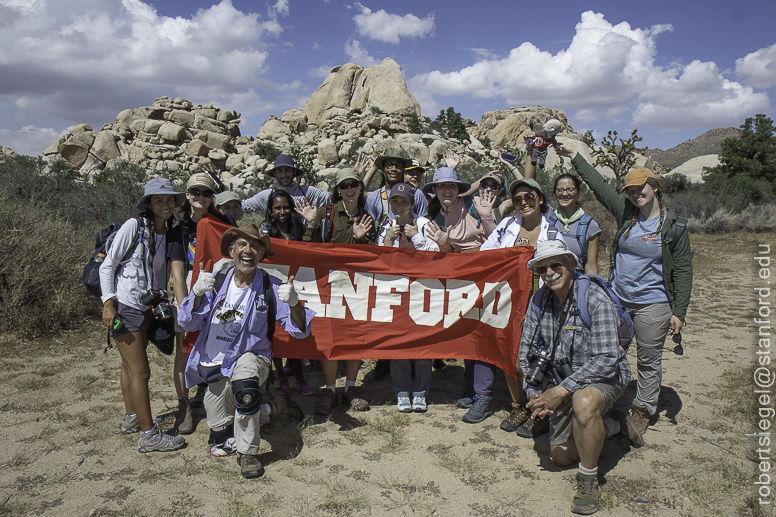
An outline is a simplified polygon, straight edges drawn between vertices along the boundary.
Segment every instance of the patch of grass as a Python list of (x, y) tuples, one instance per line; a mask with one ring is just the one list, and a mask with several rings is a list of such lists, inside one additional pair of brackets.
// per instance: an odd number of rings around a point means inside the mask
[(737, 509), (737, 515), (741, 517), (769, 517), (773, 515), (773, 511), (768, 511), (764, 510), (762, 505), (760, 504), (757, 496), (753, 495), (749, 495), (744, 498), (743, 504)]
[(8, 467), (16, 469), (22, 468), (32, 463), (34, 460), (32, 456), (23, 451), (15, 453), (9, 461), (4, 465)]
[(50, 381), (46, 379), (36, 376), (32, 377), (26, 377), (17, 381), (14, 386), (21, 392), (35, 391), (50, 386)]
[(694, 503), (702, 506), (713, 507), (727, 496), (741, 493), (749, 489), (749, 475), (737, 466), (724, 460), (709, 460), (702, 464), (699, 471), (691, 475), (681, 485), (688, 496)]
[(758, 412), (758, 402), (754, 395), (748, 390), (740, 389), (744, 386), (752, 386), (754, 366), (735, 366), (723, 371), (721, 382), (718, 387), (707, 395), (711, 398), (722, 403), (714, 408), (713, 412), (716, 416), (723, 417), (731, 425), (738, 423), (750, 424), (753, 428), (757, 426)]
[(367, 498), (363, 496), (359, 490), (352, 486), (326, 481), (327, 493), (322, 502), (317, 505), (316, 509), (336, 516), (367, 515), (370, 513), (370, 506)]
[(383, 505), (383, 507), (393, 512), (399, 510), (403, 511), (410, 510), (413, 514), (430, 515), (434, 505), (428, 499), (435, 497), (441, 497), (441, 492), (432, 480), (425, 485), (412, 480), (406, 481), (402, 481), (385, 477), (380, 477), (376, 482), (377, 486), (382, 489), (381, 493), (382, 497), (388, 499)]
[(30, 508), (31, 504), (27, 502), (23, 502), (11, 501), (11, 496), (7, 496), (1, 504), (0, 502), (0, 516), (9, 516), (7, 517), (26, 515), (29, 508)]
[(458, 453), (450, 447), (439, 450), (436, 455), (435, 462), (437, 465), (449, 471), (461, 476), (465, 476), (485, 470), (488, 467), (486, 461), (473, 451), (469, 450)]
[(401, 413), (390, 410), (386, 417), (376, 417), (370, 424), (373, 430), (384, 435), (384, 452), (395, 452), (401, 449), (404, 444), (404, 435), (403, 428), (409, 426), (409, 418), (407, 414)]

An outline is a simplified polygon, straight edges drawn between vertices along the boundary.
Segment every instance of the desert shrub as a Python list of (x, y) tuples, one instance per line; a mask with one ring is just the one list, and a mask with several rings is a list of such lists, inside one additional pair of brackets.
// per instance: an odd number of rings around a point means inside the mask
[(372, 114), (378, 115), (383, 113), (382, 109), (380, 107), (376, 106), (372, 105), (374, 106), (370, 106), (370, 110)]
[(359, 154), (363, 148), (364, 144), (365, 144), (365, 140), (361, 138), (357, 138), (352, 141), (350, 146), (348, 154), (349, 160), (355, 161), (358, 157)]
[(596, 145), (595, 139), (592, 130), (588, 129), (583, 134), (581, 139), (583, 143), (584, 143), (589, 147), (593, 148), (592, 147)]
[(274, 161), (277, 156), (281, 154), (281, 150), (277, 148), (273, 145), (269, 143), (263, 142), (258, 142), (252, 147), (256, 155), (270, 162)]
[(408, 131), (410, 133), (420, 134), (423, 129), (421, 119), (417, 114), (414, 113), (409, 116), (407, 121)]
[(467, 131), (460, 113), (456, 112), (453, 107), (448, 107), (447, 110), (441, 110), (436, 119), (444, 129), (447, 135), (451, 138), (455, 138), (464, 141), (470, 141), (470, 137)]

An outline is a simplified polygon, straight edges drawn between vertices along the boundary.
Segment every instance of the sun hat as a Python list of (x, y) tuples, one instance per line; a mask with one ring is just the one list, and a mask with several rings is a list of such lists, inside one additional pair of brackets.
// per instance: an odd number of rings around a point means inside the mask
[(649, 168), (636, 168), (638, 169), (633, 169), (628, 172), (625, 177), (625, 183), (622, 190), (632, 186), (640, 186), (644, 185), (648, 179), (658, 180), (655, 175)]
[(395, 185), (391, 188), (391, 193), (388, 199), (395, 197), (400, 197), (405, 199), (413, 203), (416, 189), (415, 187), (409, 184), (404, 183), (400, 183)]
[(146, 211), (147, 207), (145, 201), (153, 195), (173, 195), (175, 198), (175, 206), (178, 207), (182, 205), (186, 198), (184, 193), (175, 191), (170, 180), (166, 178), (154, 178), (146, 183), (143, 196), (138, 200), (136, 207), (141, 211)]
[(213, 180), (208, 174), (204, 173), (195, 173), (190, 176), (187, 182), (187, 190), (194, 188), (206, 188), (210, 190), (215, 193), (218, 191), (217, 186)]
[(356, 171), (352, 168), (344, 168), (337, 171), (335, 178), (335, 188), (344, 181), (350, 179), (354, 179), (360, 182), (361, 180)]
[(267, 171), (267, 174), (272, 177), (275, 177), (275, 170), (280, 167), (289, 167), (295, 170), (295, 177), (300, 175), (304, 172), (295, 166), (294, 158), (289, 155), (285, 154), (280, 154), (275, 158), (274, 163), (274, 168)]
[(405, 168), (412, 166), (412, 160), (408, 156), (404, 150), (395, 148), (391, 148), (386, 150), (384, 154), (376, 159), (374, 163), (377, 168), (384, 171), (384, 163), (386, 159), (401, 160), (404, 164)]
[(229, 228), (223, 235), (221, 241), (221, 255), (229, 257), (229, 247), (232, 241), (237, 238), (243, 238), (260, 242), (264, 248), (264, 254), (258, 261), (264, 260), (270, 253), (270, 237), (262, 232), (255, 224), (249, 223), (236, 228)]
[(224, 191), (224, 192), (217, 194), (215, 198), (215, 206), (217, 207), (225, 204), (229, 202), (234, 200), (239, 202), (240, 200), (239, 196), (235, 192), (231, 191)]
[(478, 180), (477, 180), (467, 192), (463, 193), (463, 196), (472, 195), (479, 191), (479, 189), (483, 181), (487, 179), (490, 179), (494, 181), (500, 186), (502, 185), (502, 176), (501, 172), (497, 171), (490, 171), (485, 174)]
[(440, 167), (435, 172), (432, 181), (423, 186), (422, 191), (427, 194), (431, 194), (432, 188), (441, 183), (456, 183), (458, 186), (459, 194), (468, 191), (471, 187), (471, 183), (467, 182), (461, 181), (459, 175), (455, 169), (448, 167)]
[(566, 243), (561, 239), (537, 242), (536, 248), (533, 259), (529, 260), (527, 266), (529, 270), (536, 272), (535, 270), (537, 263), (545, 259), (552, 257), (564, 255), (568, 256), (574, 260), (575, 268), (580, 267), (577, 256), (571, 251)]
[(522, 185), (526, 185), (538, 192), (546, 199), (541, 187), (537, 181), (531, 178), (524, 178), (515, 180), (510, 184), (509, 189), (510, 197), (512, 197), (514, 191), (518, 186)]

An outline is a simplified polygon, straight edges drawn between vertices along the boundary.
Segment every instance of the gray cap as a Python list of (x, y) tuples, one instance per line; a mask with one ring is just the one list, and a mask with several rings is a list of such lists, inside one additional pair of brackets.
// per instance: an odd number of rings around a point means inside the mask
[(215, 198), (215, 206), (217, 207), (225, 204), (229, 202), (234, 200), (239, 202), (240, 200), (239, 196), (235, 192), (231, 191), (224, 191), (224, 192), (217, 194)]

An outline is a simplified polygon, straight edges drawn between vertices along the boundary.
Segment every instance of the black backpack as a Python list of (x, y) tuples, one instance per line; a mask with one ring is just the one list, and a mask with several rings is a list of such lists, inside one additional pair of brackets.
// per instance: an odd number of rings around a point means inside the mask
[[(106, 256), (110, 246), (117, 232), (124, 223), (119, 224), (114, 223), (98, 232), (95, 243), (95, 250), (91, 258), (84, 268), (83, 275), (83, 282), (87, 290), (95, 296), (100, 297), (102, 296), (100, 284), (99, 269)], [(122, 259), (116, 270), (117, 272), (133, 255), (137, 247), (142, 241), (144, 233), (144, 219), (138, 216), (138, 230), (133, 240), (133, 243), (122, 258)]]

